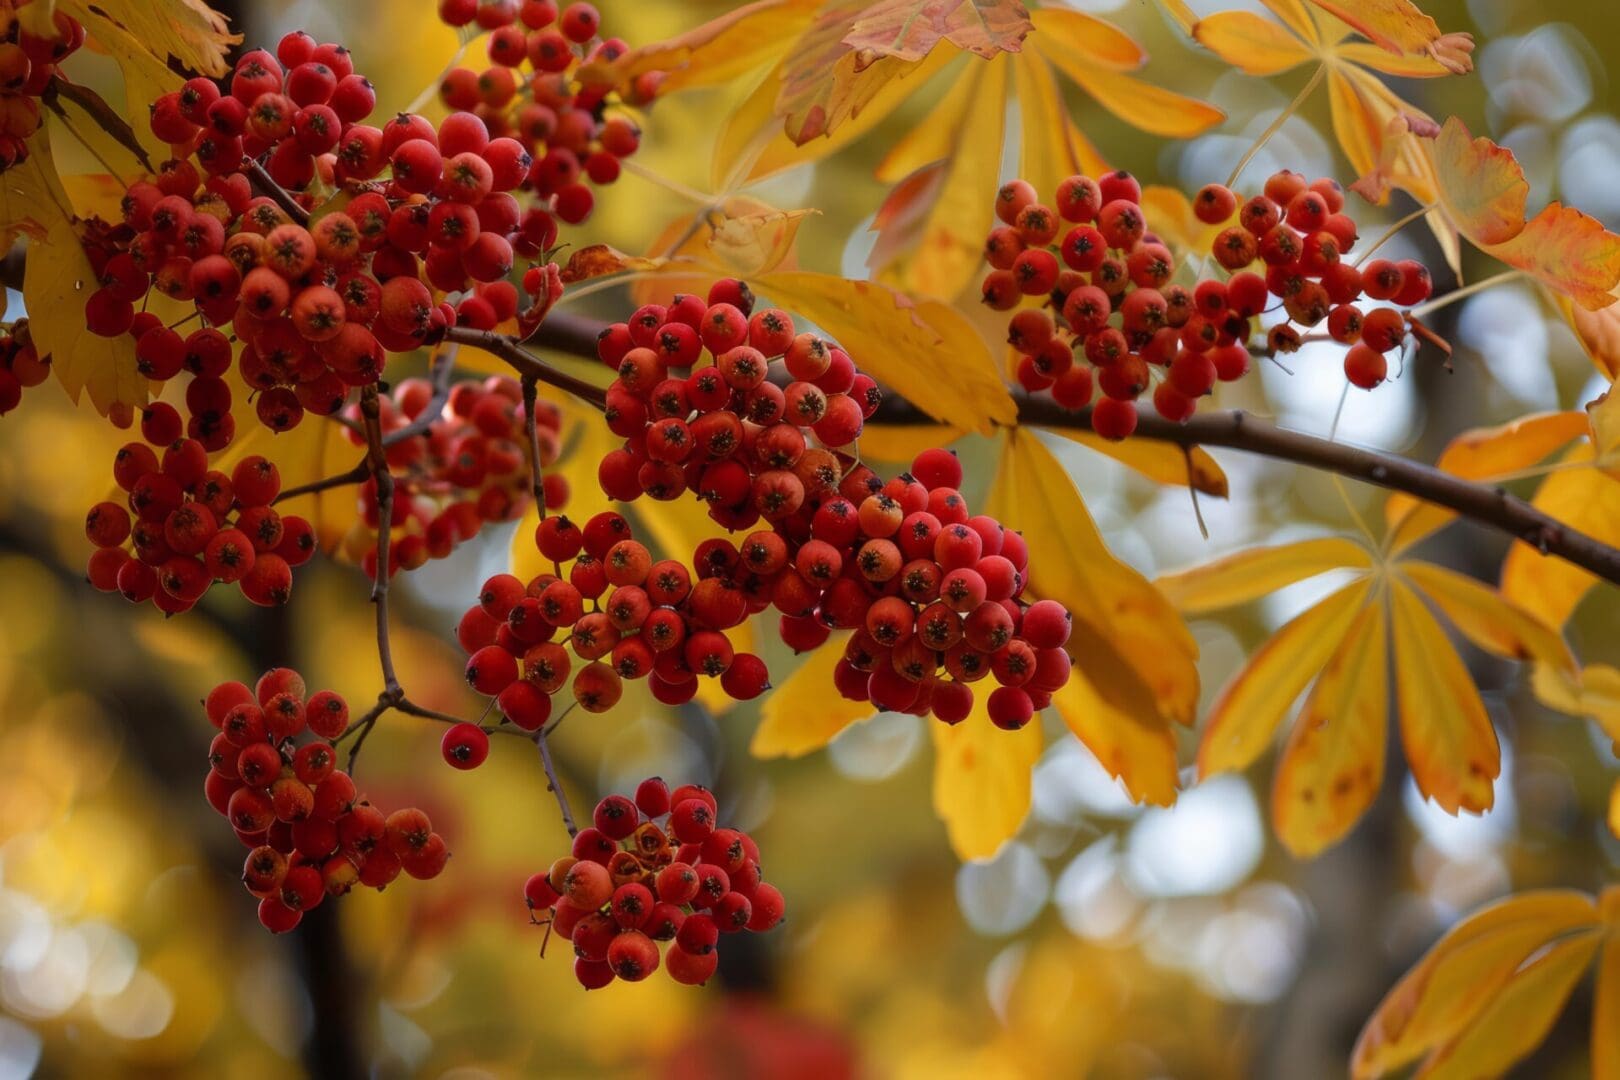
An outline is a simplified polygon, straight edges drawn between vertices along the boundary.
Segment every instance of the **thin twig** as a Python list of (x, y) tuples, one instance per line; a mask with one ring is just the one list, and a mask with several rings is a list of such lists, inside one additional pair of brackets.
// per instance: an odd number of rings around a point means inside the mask
[(1297, 111), (1320, 83), (1327, 71), (1327, 65), (1324, 63), (1319, 65), (1314, 74), (1295, 98), (1286, 106), (1248, 149), (1233, 170), (1226, 183), (1228, 189), (1233, 186), (1249, 163), (1268, 142)]
[(241, 167), (248, 176), (252, 185), (274, 201), (296, 224), (307, 225), (310, 219), (309, 212), (302, 207), (289, 192), (273, 179), (264, 167), (254, 158), (245, 156), (242, 160)]
[(282, 491), (274, 501), (275, 505), (300, 496), (318, 493), (335, 488), (362, 482), (371, 475), (369, 457), (363, 459), (352, 468), (343, 473), (330, 476)]
[(536, 414), (537, 408), (537, 380), (534, 374), (524, 374), (521, 383), (525, 416), (524, 421), (530, 461), (531, 491), (536, 506), (539, 519), (543, 522), (547, 517), (546, 508), (543, 469)]
[(578, 830), (571, 808), (554, 764), (545, 733), (541, 731), (534, 736), (534, 741), (538, 749), (547, 780), (549, 790), (554, 794), (566, 829), (571, 837), (577, 836)]
[(383, 447), (390, 447), (413, 438), (426, 434), (434, 422), (440, 419), (449, 396), (451, 380), (458, 346), (452, 344), (448, 349), (435, 353), (430, 362), (430, 380), (433, 386), (433, 395), (421, 412), (410, 422), (402, 427), (388, 433), (383, 437)]
[(445, 333), (445, 341), (482, 349), (502, 359), (523, 376), (531, 376), (537, 380), (572, 394), (600, 409), (605, 405), (605, 390), (553, 367), (512, 338), (492, 331), (471, 329), (466, 327), (453, 327)]
[(403, 695), (394, 667), (390, 642), (387, 604), (390, 576), (390, 544), (394, 489), (394, 480), (388, 466), (380, 428), (379, 392), (373, 383), (362, 391), (361, 410), (371, 472), (376, 484), (378, 513), (376, 560), (371, 598), (376, 610), (378, 652), (385, 685), (384, 693), (400, 701)]

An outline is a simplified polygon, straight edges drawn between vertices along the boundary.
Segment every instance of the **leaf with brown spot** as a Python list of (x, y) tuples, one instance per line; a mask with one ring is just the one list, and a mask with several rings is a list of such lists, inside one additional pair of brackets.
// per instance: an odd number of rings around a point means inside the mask
[(890, 56), (912, 61), (922, 59), (942, 40), (988, 59), (1002, 52), (1017, 52), (1032, 27), (1030, 15), (1021, 0), (879, 0), (868, 4), (852, 22), (842, 42), (860, 53), (863, 59)]
[(563, 284), (575, 284), (595, 278), (628, 271), (654, 271), (664, 269), (670, 263), (668, 259), (629, 255), (604, 244), (597, 244), (575, 250), (560, 271), (560, 278)]

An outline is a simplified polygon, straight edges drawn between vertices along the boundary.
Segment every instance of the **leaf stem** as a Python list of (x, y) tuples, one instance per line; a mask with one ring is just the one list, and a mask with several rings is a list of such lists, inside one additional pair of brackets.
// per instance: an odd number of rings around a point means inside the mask
[(1245, 153), (1233, 170), (1226, 183), (1228, 189), (1233, 186), (1249, 163), (1302, 105), (1320, 83), (1328, 70), (1325, 63), (1319, 66), (1304, 87), (1296, 96), (1274, 119)]

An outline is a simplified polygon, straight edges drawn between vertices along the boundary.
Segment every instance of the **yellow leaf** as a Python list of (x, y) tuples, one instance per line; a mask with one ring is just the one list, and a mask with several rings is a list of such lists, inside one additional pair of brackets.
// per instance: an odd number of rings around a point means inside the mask
[(982, 267), (984, 239), (993, 221), (993, 206), (984, 196), (996, 187), (1004, 132), (1008, 61), (998, 58), (988, 63), (976, 63), (952, 88), (928, 119), (899, 144), (878, 171), (883, 176), (890, 160), (908, 161), (919, 152), (935, 154), (937, 136), (950, 135), (949, 149), (937, 183), (930, 185), (931, 203), (912, 243), (894, 263), (875, 267), (877, 279), (921, 296), (952, 300), (976, 277)]
[(1165, 806), (1175, 801), (1178, 785), (1177, 741), (1169, 722), (1155, 716), (1143, 716), (1114, 707), (1097, 692), (1082, 668), (1075, 667), (1067, 684), (1053, 696), (1053, 705), (1071, 732), (1087, 747), (1111, 776), (1121, 779), (1134, 802)]
[(76, 215), (82, 218), (99, 217), (108, 222), (118, 221), (122, 214), (122, 200), (127, 191), (117, 178), (104, 173), (61, 176), (61, 182), (70, 199)]
[[(365, 455), (364, 448), (353, 445), (344, 426), (311, 416), (290, 431), (277, 434), (259, 423), (252, 414), (246, 386), (238, 381), (234, 372), (228, 378), (233, 390), (233, 411), (237, 413), (237, 435), (230, 445), (209, 466), (229, 474), (237, 462), (252, 455), (262, 455), (277, 463), (284, 492), (352, 469)], [(321, 549), (329, 553), (335, 551), (359, 519), (357, 489), (353, 484), (293, 498), (277, 504), (278, 511), (301, 515), (310, 521)]]
[(1478, 1016), (1506, 980), (1545, 943), (1560, 936), (1594, 926), (1599, 913), (1590, 896), (1577, 890), (1530, 890), (1479, 909), (1448, 931), (1388, 993), (1361, 1031), (1351, 1058), (1351, 1075), (1359, 1080), (1377, 1077), (1410, 1062), (1446, 1042)]
[(1548, 664), (1538, 664), (1532, 674), (1532, 691), (1542, 704), (1565, 713), (1592, 719), (1620, 748), (1620, 671), (1608, 664), (1589, 664), (1574, 674)]
[(1225, 686), (1210, 710), (1197, 756), (1200, 779), (1221, 772), (1243, 770), (1267, 749), (1278, 725), (1305, 687), (1320, 673), (1353, 624), (1358, 610), (1367, 600), (1372, 582), (1364, 578), (1341, 588), (1283, 626), (1253, 654), (1246, 666)]
[[(1608, 817), (1608, 825), (1612, 834), (1620, 840), (1620, 781), (1617, 781), (1611, 795)], [(1620, 987), (1615, 987), (1615, 992), (1620, 995)], [(1620, 1025), (1617, 1025), (1616, 1030), (1620, 1030)]]
[(1465, 637), (1484, 650), (1504, 658), (1549, 664), (1570, 672), (1576, 671), (1576, 661), (1560, 633), (1506, 600), (1498, 591), (1458, 572), (1437, 565), (1415, 561), (1399, 564), (1402, 575), (1427, 596)]
[(1076, 57), (1044, 51), (1046, 57), (1106, 109), (1124, 122), (1144, 132), (1167, 138), (1190, 138), (1221, 122), (1226, 114), (1217, 107), (1129, 75), (1086, 66)]
[(872, 716), (876, 711), (870, 702), (856, 702), (845, 698), (833, 687), (833, 672), (843, 655), (848, 634), (836, 634), (814, 651), (782, 682), (766, 695), (761, 711), (761, 718), (750, 743), (750, 752), (757, 758), (799, 757), (822, 748), (850, 724)]
[(1280, 840), (1296, 858), (1311, 858), (1344, 837), (1371, 804), (1382, 785), (1387, 729), (1388, 670), (1385, 605), (1375, 603), (1363, 607), (1311, 691), (1293, 727), (1275, 775), (1272, 800), (1274, 830)]
[(1017, 407), (1001, 380), (989, 351), (971, 324), (947, 305), (926, 301), (919, 303), (883, 285), (808, 272), (779, 270), (752, 281), (757, 291), (818, 325), (847, 350), (859, 368), (900, 393), (931, 416), (964, 430), (987, 432), (994, 425), (1016, 423)]
[[(1596, 468), (1580, 468), (1576, 463), (1593, 461), (1593, 446), (1584, 442), (1571, 448), (1561, 459), (1561, 464), (1575, 465), (1549, 474), (1531, 502), (1533, 506), (1575, 529), (1609, 543), (1620, 543), (1620, 482)], [(1562, 626), (1598, 579), (1593, 574), (1562, 559), (1541, 554), (1535, 547), (1521, 541), (1513, 543), (1504, 562), (1501, 580), (1503, 595), (1551, 626)]]
[(880, 0), (867, 4), (851, 24), (843, 43), (857, 50), (863, 57), (892, 56), (907, 60), (922, 59), (943, 39), (989, 60), (1002, 52), (1017, 52), (1031, 28), (1030, 15), (1020, 0)]
[(1397, 580), (1392, 589), (1393, 650), (1396, 658), (1396, 701), (1405, 756), (1420, 791), (1452, 815), (1464, 810), (1480, 814), (1494, 804), (1493, 782), (1500, 771), (1500, 750), (1495, 733), (1470, 675), (1443, 630), (1411, 587)]
[[(1620, 933), (1615, 933), (1613, 919), (1598, 965), (1594, 1007), (1592, 1021), (1592, 1074), (1595, 1078), (1620, 1076)], [(1610, 809), (1609, 824), (1616, 837), (1620, 837), (1620, 783), (1617, 783)]]
[(863, 428), (858, 444), (862, 460), (901, 463), (908, 466), (922, 450), (947, 446), (963, 434), (958, 430), (944, 425), (903, 425), (869, 424)]
[(1620, 396), (1611, 384), (1610, 389), (1586, 406), (1593, 443), (1596, 449), (1596, 461), (1613, 476), (1620, 477), (1620, 471), (1614, 468), (1620, 453)]
[(1455, 226), (1475, 244), (1483, 246), (1505, 242), (1523, 230), (1529, 186), (1513, 153), (1484, 137), (1472, 138), (1460, 118), (1448, 118), (1435, 142), (1434, 154), (1442, 201)]
[(218, 78), (227, 73), (226, 54), (243, 39), (241, 35), (228, 32), (229, 20), (200, 0), (56, 0), (56, 9), (68, 13), (84, 25), (87, 34), (115, 53), (114, 45), (131, 42), (166, 66), (171, 57), (185, 69)]
[(1071, 119), (1061, 91), (1049, 66), (1035, 50), (1026, 50), (1012, 59), (1021, 122), (1020, 147), (1020, 175), (1042, 193), (1053, 192), (1063, 179), (1076, 174), (1097, 176), (1108, 169), (1089, 142), (1080, 136)]
[(27, 139), (28, 157), (0, 176), (0, 238), (8, 248), (19, 234), (28, 236), (32, 242), (44, 240), (51, 222), (69, 213), (71, 209), (56, 172), (50, 149), (48, 126), (43, 126)]
[(1229, 485), (1226, 475), (1214, 458), (1201, 448), (1193, 448), (1189, 454), (1173, 444), (1142, 439), (1110, 440), (1101, 438), (1089, 431), (1074, 428), (1056, 429), (1040, 428), (1050, 434), (1061, 436), (1120, 462), (1144, 476), (1161, 484), (1195, 487), (1199, 492), (1221, 498), (1229, 496)]
[(1344, 41), (1334, 46), (1333, 52), (1340, 60), (1370, 68), (1385, 74), (1406, 78), (1435, 78), (1456, 74), (1452, 70), (1428, 55), (1393, 54), (1374, 45), (1352, 41)]
[(1228, 11), (1217, 13), (1198, 21), (1192, 28), (1192, 37), (1228, 63), (1251, 75), (1263, 76), (1275, 74), (1292, 68), (1311, 59), (1315, 54), (1280, 25), (1255, 13), (1246, 11)]
[[(1469, 480), (1488, 480), (1535, 465), (1585, 432), (1587, 426), (1583, 413), (1573, 411), (1533, 414), (1503, 425), (1465, 431), (1448, 444), (1435, 464), (1440, 470)], [(1392, 528), (1391, 549), (1399, 553), (1455, 518), (1456, 512), (1420, 501), (1410, 495), (1395, 493), (1386, 500), (1384, 511), (1386, 524)]]
[(755, 0), (674, 37), (630, 50), (613, 62), (593, 62), (580, 67), (579, 78), (592, 85), (614, 87), (647, 72), (657, 71), (666, 73), (659, 92), (725, 84), (786, 49), (809, 22), (820, 0)]
[(933, 734), (936, 756), (933, 784), (933, 806), (945, 824), (953, 851), (963, 860), (989, 859), (1005, 841), (1015, 835), (1027, 815), (1031, 793), (1031, 771), (1044, 749), (1040, 722), (1031, 722), (1018, 731), (1004, 731), (990, 722), (984, 693), (976, 693), (974, 710), (965, 720), (955, 725), (926, 721)]
[(1588, 310), (1596, 310), (1614, 303), (1612, 291), (1620, 281), (1620, 236), (1605, 229), (1600, 222), (1576, 209), (1553, 202), (1532, 218), (1514, 238), (1504, 243), (1487, 246), (1482, 249), (1507, 265), (1526, 271), (1551, 288), (1566, 295)]
[(1501, 1075), (1543, 1041), (1602, 942), (1602, 934), (1589, 930), (1554, 942), (1538, 955), (1524, 964), (1501, 988), (1471, 1025), (1427, 1060), (1418, 1075), (1428, 1080), (1473, 1080), (1478, 1077)]
[(1183, 622), (1160, 592), (1108, 550), (1067, 472), (1033, 431), (1018, 429), (1010, 431), (985, 511), (1012, 528), (1023, 531), (1030, 553), (1031, 587), (1036, 594), (1065, 603), (1074, 617), (1069, 650), (1099, 693), (1114, 706), (1142, 718), (1155, 715), (1191, 724), (1198, 702), (1197, 645)]
[(1252, 601), (1286, 586), (1332, 570), (1345, 569), (1368, 570), (1372, 565), (1372, 557), (1362, 545), (1341, 537), (1323, 537), (1273, 546), (1247, 549), (1188, 570), (1159, 577), (1154, 583), (1178, 610), (1191, 614), (1201, 614)]
[(1032, 18), (1038, 35), (1034, 40), (1038, 49), (1062, 52), (1074, 56), (1077, 62), (1121, 72), (1137, 70), (1147, 62), (1148, 54), (1137, 42), (1113, 23), (1075, 10), (1049, 7), (1037, 11)]

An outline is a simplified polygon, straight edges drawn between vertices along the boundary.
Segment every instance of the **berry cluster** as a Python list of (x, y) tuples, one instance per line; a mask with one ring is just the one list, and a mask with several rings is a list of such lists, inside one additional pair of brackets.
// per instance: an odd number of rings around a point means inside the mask
[(23, 28), (12, 4), (6, 4), (4, 29), (0, 33), (0, 173), (28, 159), (27, 141), (41, 126), (39, 99), (57, 73), (57, 66), (85, 43), (85, 32), (81, 24), (63, 11), (54, 11), (51, 17), (55, 34), (50, 37), (38, 37)]
[[(641, 130), (627, 115), (604, 116), (609, 100), (609, 88), (583, 85), (576, 76), (581, 64), (615, 59), (628, 47), (619, 39), (599, 39), (600, 14), (591, 3), (573, 3), (560, 12), (555, 0), (439, 0), (439, 15), (448, 24), (459, 28), (474, 23), (490, 33), (486, 52), (491, 65), (481, 71), (458, 67), (450, 70), (440, 86), (440, 97), (448, 107), (481, 119), (491, 132), (518, 139), (534, 158), (523, 187), (537, 194), (565, 223), (580, 224), (591, 215), (595, 197), (589, 184), (609, 185), (620, 176), (621, 160), (638, 150)], [(634, 102), (650, 99), (657, 79), (649, 74), (625, 89), (624, 97)]]
[(661, 778), (642, 781), (633, 799), (616, 794), (598, 802), (591, 826), (576, 835), (572, 853), (529, 879), (523, 891), (531, 913), (547, 911), (549, 928), (573, 943), (576, 979), (587, 989), (597, 989), (619, 979), (632, 983), (649, 977), (660, 965), (659, 941), (673, 941), (662, 960), (672, 979), (685, 984), (703, 984), (717, 969), (719, 936), (744, 931), (765, 932), (782, 921), (785, 906), (780, 891), (762, 880), (757, 844), (744, 832), (716, 826), (717, 803), (711, 791), (693, 784), (676, 788), (673, 794)]
[[(437, 877), (449, 858), (448, 848), (423, 811), (410, 807), (386, 815), (360, 795), (350, 775), (336, 768), (335, 741), (344, 733), (350, 719), (346, 702), (330, 690), (306, 696), (305, 681), (291, 669), (275, 668), (263, 675), (252, 690), (238, 681), (219, 684), (208, 694), (205, 707), (211, 723), (219, 730), (209, 749), (210, 769), (203, 788), (210, 804), (229, 821), (248, 852), (242, 878), (248, 892), (260, 898), (259, 919), (268, 930), (288, 932), (327, 895), (341, 896), (357, 884), (382, 889), (403, 872), (419, 880)], [(314, 736), (299, 744), (300, 735)]]
[[(230, 475), (209, 468), (208, 452), (198, 440), (183, 437), (180, 415), (172, 405), (156, 401), (145, 408), (140, 425), (145, 442), (129, 442), (116, 453), (113, 466), (114, 480), (127, 494), (127, 507), (107, 500), (90, 508), (85, 533), (96, 549), (89, 558), (88, 579), (98, 590), (119, 592), (132, 603), (151, 602), (169, 615), (189, 610), (215, 581), (236, 584), (249, 601), (266, 606), (285, 603), (291, 594), (292, 568), (309, 560), (317, 544), (310, 522), (296, 515), (281, 515), (271, 506), (281, 489), (277, 466), (260, 456), (242, 458)], [(161, 458), (152, 446), (164, 447)]]
[[(416, 569), (431, 559), (447, 558), (458, 544), (476, 536), (484, 523), (514, 520), (526, 511), (530, 502), (530, 477), (526, 449), (527, 431), (520, 385), (510, 377), (492, 376), (480, 382), (468, 381), (452, 386), (439, 414), (428, 419), (423, 413), (435, 405), (433, 385), (421, 378), (402, 379), (390, 396), (379, 397), (379, 418), (389, 471), (394, 480), (388, 574)], [(359, 486), (358, 505), (363, 523), (372, 535), (368, 546), (358, 554), (366, 575), (375, 576), (380, 509), (375, 477)], [(538, 402), (535, 427), (542, 468), (554, 463), (560, 450), (560, 412), (553, 404)], [(544, 494), (548, 509), (558, 509), (567, 499), (567, 481), (560, 475), (545, 476)], [(353, 445), (364, 446), (358, 406), (350, 405), (344, 414), (353, 424), (346, 432)], [(412, 426), (429, 420), (419, 434)]]
[[(541, 573), (526, 583), (511, 574), (498, 574), (484, 582), (478, 603), (463, 614), (457, 638), (470, 655), (465, 674), (476, 691), (493, 696), (504, 718), (525, 731), (537, 730), (552, 714), (551, 696), (571, 681), (573, 699), (588, 712), (605, 712), (621, 700), (624, 679), (648, 678), (654, 697), (668, 704), (684, 703), (696, 695), (699, 676), (719, 679), (724, 692), (740, 701), (754, 698), (768, 688), (768, 672), (760, 657), (735, 651), (724, 631), (741, 624), (761, 600), (750, 598), (736, 580), (740, 559), (737, 549), (725, 540), (705, 541), (695, 555), (696, 575), (678, 560), (655, 561), (622, 515), (609, 511), (593, 516), (582, 529), (564, 516), (547, 516), (535, 533), (540, 553), (555, 563), (558, 573)], [(570, 651), (582, 664), (576, 673)]]
[[(1123, 170), (1100, 178), (1069, 177), (1054, 192), (1054, 208), (1039, 203), (1032, 185), (1017, 179), (999, 189), (995, 209), (1002, 223), (986, 239), (985, 257), (992, 269), (983, 282), (984, 301), (996, 310), (1013, 310), (1026, 297), (1042, 298), (1043, 306), (1019, 309), (1009, 322), (1009, 342), (1022, 354), (1015, 376), (1027, 392), (1049, 391), (1064, 408), (1083, 409), (1101, 391), (1092, 413), (1092, 428), (1105, 438), (1126, 438), (1137, 426), (1136, 400), (1157, 381), (1152, 400), (1160, 415), (1177, 422), (1189, 418), (1217, 381), (1234, 381), (1248, 372), (1250, 340), (1261, 335), (1272, 353), (1296, 350), (1303, 330), (1327, 321), (1328, 336), (1352, 346), (1345, 358), (1346, 375), (1357, 387), (1372, 388), (1386, 376), (1385, 354), (1405, 338), (1405, 318), (1391, 307), (1363, 314), (1353, 303), (1362, 297), (1411, 305), (1429, 296), (1429, 276), (1420, 263), (1374, 260), (1361, 269), (1340, 257), (1357, 242), (1356, 225), (1344, 211), (1343, 190), (1329, 178), (1312, 182), (1285, 170), (1267, 179), (1264, 192), (1242, 204), (1225, 186), (1209, 184), (1194, 197), (1193, 212), (1206, 224), (1236, 223), (1218, 233), (1210, 252), (1229, 277), (1199, 281), (1191, 288), (1174, 282), (1176, 263), (1170, 249), (1149, 231), (1137, 180)], [(1259, 319), (1277, 305), (1287, 319), (1265, 330)], [(1265, 264), (1264, 274), (1246, 269), (1258, 259)]]
[(26, 319), (20, 319), (7, 331), (0, 330), (0, 417), (16, 408), (21, 400), (23, 391), (39, 385), (48, 379), (50, 372), (49, 359), (40, 357), (33, 344)]

